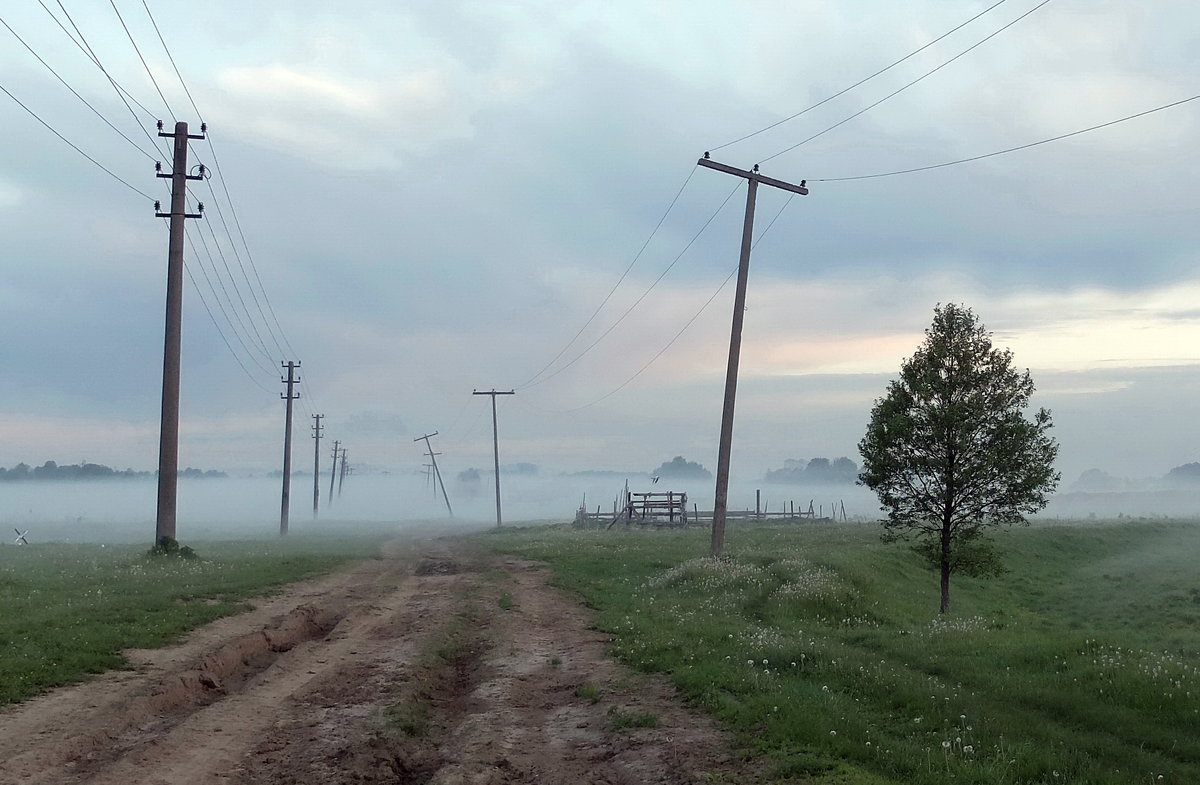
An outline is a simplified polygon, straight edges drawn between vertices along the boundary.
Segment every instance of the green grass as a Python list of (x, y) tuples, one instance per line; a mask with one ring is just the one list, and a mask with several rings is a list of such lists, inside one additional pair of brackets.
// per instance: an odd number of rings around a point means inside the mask
[(200, 559), (148, 558), (146, 546), (47, 544), (0, 548), (0, 699), (0, 705), (22, 700), (56, 686), (74, 683), (94, 674), (125, 665), (121, 649), (156, 647), (178, 638), (182, 633), (220, 617), (244, 610), (247, 598), (262, 595), (291, 582), (329, 570), (351, 558), (359, 558), (377, 553), (379, 538), (291, 538), (268, 542), (204, 543), (197, 546)]
[(951, 615), (938, 617), (937, 581), (905, 546), (883, 544), (875, 525), (736, 528), (729, 531), (726, 561), (707, 559), (708, 532), (580, 531), (564, 527), (508, 530), (481, 536), (492, 548), (546, 561), (562, 586), (578, 592), (598, 612), (597, 627), (613, 635), (612, 653), (637, 670), (668, 673), (685, 695), (732, 729), (747, 749), (772, 761), (780, 780), (802, 776), (829, 783), (1090, 783), (1200, 783), (1200, 524), (1127, 521), (1120, 524), (1043, 525), (1000, 533), (996, 539), (1010, 572), (996, 579), (953, 579)]
[(625, 730), (637, 728), (652, 728), (657, 727), (658, 719), (653, 713), (645, 712), (625, 712), (611, 706), (608, 712), (608, 720), (611, 728), (615, 730)]
[(600, 690), (597, 684), (588, 682), (579, 685), (575, 691), (575, 695), (580, 698), (588, 701), (593, 704), (599, 703), (600, 697)]

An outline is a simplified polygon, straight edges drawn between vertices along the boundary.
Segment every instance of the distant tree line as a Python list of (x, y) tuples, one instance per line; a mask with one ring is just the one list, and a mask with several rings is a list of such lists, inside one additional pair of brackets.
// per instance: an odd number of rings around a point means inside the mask
[(841, 457), (831, 461), (827, 458), (814, 458), (810, 460), (798, 459), (786, 459), (782, 468), (768, 471), (764, 478), (767, 483), (788, 484), (841, 484), (852, 485), (857, 481), (858, 467), (856, 463), (847, 457)]
[[(105, 465), (82, 462), (78, 464), (60, 465), (51, 460), (38, 467), (31, 467), (23, 462), (17, 464), (11, 468), (0, 467), (0, 482), (41, 481), (70, 481), (124, 479), (143, 479), (156, 477), (158, 472), (136, 471), (131, 469), (117, 470)], [(179, 471), (178, 476), (185, 479), (206, 478), (224, 478), (229, 476), (223, 472), (212, 470), (205, 471), (189, 467)]]

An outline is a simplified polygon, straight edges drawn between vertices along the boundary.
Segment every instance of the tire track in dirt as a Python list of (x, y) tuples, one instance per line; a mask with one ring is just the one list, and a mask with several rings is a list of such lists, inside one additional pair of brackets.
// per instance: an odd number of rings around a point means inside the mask
[[(433, 785), (503, 785), (513, 783), (626, 785), (637, 783), (757, 782), (757, 773), (731, 759), (729, 741), (707, 718), (687, 709), (663, 679), (630, 672), (604, 656), (608, 637), (590, 628), (592, 615), (571, 597), (549, 586), (547, 571), (513, 557), (481, 557), (460, 540), (416, 542), (322, 580), (301, 583), (249, 613), (219, 621), (193, 633), (181, 646), (136, 654), (139, 672), (116, 674), (0, 712), (0, 737), (5, 745), (0, 785), (64, 783), (174, 785), (281, 785), (304, 782), (332, 785), (421, 782)], [(626, 727), (619, 717), (653, 718), (654, 727)], [(162, 699), (174, 689), (183, 697)]]

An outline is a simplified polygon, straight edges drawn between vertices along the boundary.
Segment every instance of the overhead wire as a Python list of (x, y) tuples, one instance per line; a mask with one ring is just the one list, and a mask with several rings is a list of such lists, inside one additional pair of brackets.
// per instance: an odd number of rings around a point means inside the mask
[[(246, 317), (246, 321), (257, 340), (257, 346), (270, 361), (274, 359), (271, 352), (261, 334), (229, 264), (227, 258), (211, 221), (207, 220), (203, 223), (208, 229), (215, 245), (223, 267), (236, 296)], [(218, 214), (220, 214), (219, 206), (217, 206)]]
[(1200, 99), (1199, 94), (1193, 96), (1092, 126), (1037, 141), (965, 158), (930, 165), (864, 175), (822, 178), (810, 178), (810, 182), (842, 182), (880, 178), (926, 171), (977, 161), (1039, 146), (1105, 128), (1172, 108)]
[[(192, 245), (194, 255), (212, 295), (228, 325), (249, 360), (270, 377), (275, 374), (269, 357), (265, 365), (263, 359), (252, 347), (244, 327), (238, 328), (241, 321), (226, 290), (224, 300), (216, 289), (219, 284), (224, 292), (224, 286), (217, 271), (214, 259), (202, 232), (196, 230), (196, 237), (192, 235), (191, 228), (185, 225), (185, 236)], [(202, 258), (198, 252), (201, 248), (208, 260), (208, 267), (212, 269), (212, 275), (218, 280), (215, 285), (212, 280)], [(233, 310), (233, 318), (229, 314), (229, 310)], [(196, 238), (200, 238), (197, 246)], [(228, 302), (229, 309), (225, 307)]]
[[(185, 263), (185, 272), (205, 310), (225, 345), (237, 364), (248, 378), (261, 390), (267, 393), (271, 392), (252, 374), (242, 361), (233, 348), (208, 304), (203, 292), (191, 271), (191, 267)], [(187, 239), (191, 245), (190, 235)], [(196, 246), (192, 243), (194, 251)]]
[[(574, 413), (598, 404), (624, 389), (636, 379), (673, 346), (676, 342), (702, 314), (739, 271), (736, 266), (709, 297), (658, 352), (622, 383), (607, 393), (581, 406), (559, 411), (559, 413)], [(783, 204), (752, 244), (752, 250), (764, 238), (794, 199), (795, 194), (791, 193)]]
[(71, 41), (103, 74), (133, 118), (135, 123), (149, 141), (153, 149), (158, 150), (160, 144), (166, 145), (162, 138), (156, 138), (150, 135), (130, 101), (137, 105), (152, 120), (156, 116), (115, 80), (104, 66), (85, 36), (63, 4), (61, 0), (56, 0), (57, 4), (75, 32), (73, 35), (43, 0), (37, 1)]
[(650, 293), (680, 260), (728, 203), (738, 189), (744, 185), (744, 181), (740, 180), (679, 253), (641, 295), (599, 336), (568, 362), (549, 374), (536, 381), (531, 382), (516, 389), (527, 389), (542, 383), (560, 374), (572, 366), (608, 336)]
[(698, 166), (693, 166), (663, 213), (646, 239), (616, 282), (580, 328), (548, 362), (536, 373), (517, 387), (522, 388), (530, 384), (544, 373), (570, 348), (599, 314), (628, 275), (652, 241), (673, 209), (697, 170)]
[(1011, 27), (1051, 2), (1051, 0), (1041, 0), (1041, 2), (966, 49), (880, 99), (834, 124), (765, 158), (760, 159), (758, 163), (764, 163), (794, 150), (855, 119), (936, 73)]
[(175, 113), (153, 74), (138, 45), (121, 14), (114, 0), (109, 0), (110, 4), (114, 11), (119, 21), (153, 85), (169, 114), (174, 119)]
[(149, 153), (114, 124), (71, 85), (23, 38), (1, 17), (0, 23), (61, 83), (90, 110), (106, 124), (139, 152), (151, 160), (155, 160), (155, 156)]
[(835, 99), (877, 77), (908, 60), (951, 35), (996, 8), (1008, 0), (999, 0), (968, 19), (917, 49), (849, 86), (797, 112), (746, 135), (709, 149), (714, 152), (746, 140), (791, 121)]
[[(223, 230), (255, 307), (258, 317), (272, 344), (281, 356), (300, 360), (279, 322), (252, 255), (213, 142), (211, 129), (206, 129), (204, 136), (213, 165), (209, 171), (215, 171), (248, 263), (255, 279), (252, 283), (235, 238), (210, 177), (205, 178), (213, 207), (216, 211)], [(197, 117), (205, 128), (203, 115), (146, 0), (142, 0), (142, 5), (180, 85)], [(269, 356), (270, 351), (253, 315), (246, 304), (242, 291), (231, 271), (222, 252), (221, 256), (227, 271), (261, 349)], [(318, 404), (312, 393), (312, 386), (307, 381), (307, 373), (301, 373), (299, 380), (301, 408), (306, 410), (310, 417)], [(213, 231), (215, 245), (220, 245)], [(189, 145), (195, 154), (195, 146)]]
[(20, 107), (63, 142), (100, 169), (129, 189), (150, 201), (154, 201), (153, 197), (122, 178), (106, 166), (90, 155), (68, 139), (61, 133), (20, 100), (0, 83), (0, 89)]
[[(218, 156), (209, 131), (204, 136), (212, 157), (214, 170), (220, 183), (252, 271), (272, 319), (276, 325), (274, 330), (269, 323), (263, 314), (263, 321), (277, 348), (282, 354), (296, 355), (278, 321), (261, 280), (237, 215), (237, 211), (229, 191), (221, 169)], [(143, 7), (178, 80), (186, 96), (198, 119), (203, 123), (203, 115), (186, 81), (183, 76), (147, 1), (142, 0)], [(230, 236), (231, 246), (241, 267), (242, 263), (235, 243), (210, 181), (208, 184), (213, 201), (226, 232)], [(257, 306), (258, 299), (243, 266), (242, 271)]]

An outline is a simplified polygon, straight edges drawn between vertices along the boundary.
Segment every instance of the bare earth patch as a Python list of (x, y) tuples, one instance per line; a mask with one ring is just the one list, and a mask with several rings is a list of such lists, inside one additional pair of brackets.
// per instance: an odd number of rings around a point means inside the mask
[(379, 559), (362, 562), (324, 579), (297, 584), (248, 613), (211, 623), (172, 648), (128, 653), (134, 667), (0, 711), (0, 785), (57, 783), (138, 784), (428, 783), (450, 785), (754, 782), (757, 774), (732, 758), (729, 741), (705, 717), (686, 708), (664, 680), (630, 672), (604, 656), (607, 637), (589, 628), (589, 611), (548, 584), (544, 570), (515, 558), (483, 559), (452, 540), (392, 545)]

